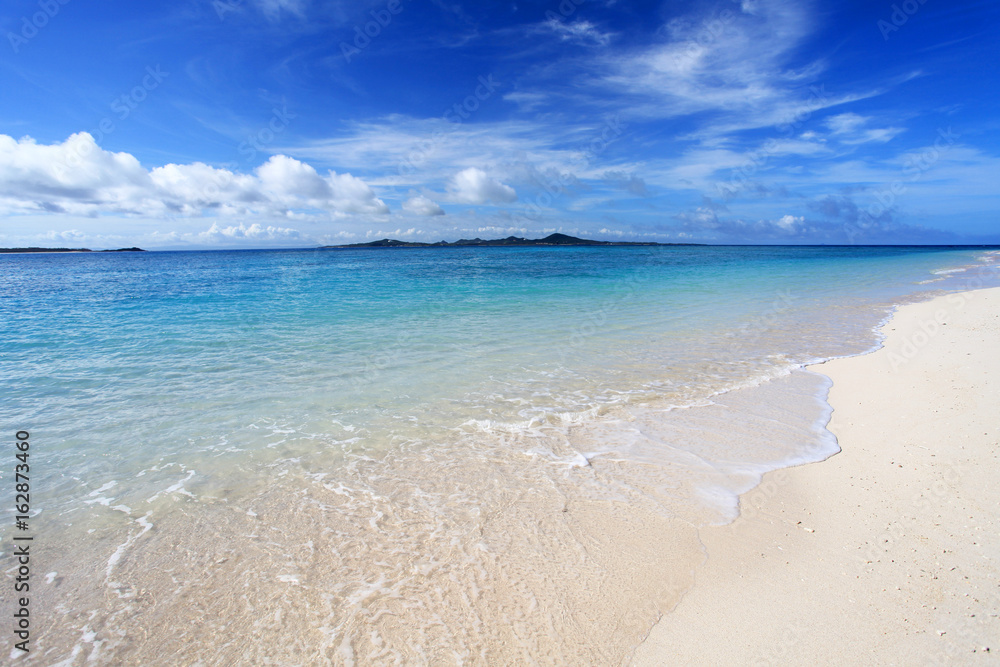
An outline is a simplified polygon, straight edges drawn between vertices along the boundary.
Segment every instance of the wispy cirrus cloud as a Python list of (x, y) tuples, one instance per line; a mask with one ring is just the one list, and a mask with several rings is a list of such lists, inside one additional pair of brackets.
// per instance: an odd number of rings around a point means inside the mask
[(600, 118), (571, 124), (553, 124), (542, 120), (465, 123), (458, 124), (439, 118), (415, 118), (396, 114), (348, 125), (340, 136), (279, 146), (275, 149), (305, 159), (317, 161), (361, 174), (374, 185), (442, 189), (457, 171), (491, 165), (491, 170), (504, 179), (527, 182), (539, 171), (571, 172), (579, 178), (600, 178), (600, 161), (587, 154), (591, 139), (600, 136), (603, 123)]
[[(817, 30), (818, 13), (812, 1), (758, 0), (752, 3), (705, 5), (706, 9), (670, 18), (655, 35), (636, 44), (624, 43), (548, 65), (524, 77), (518, 90), (506, 96), (530, 111), (570, 105), (582, 111), (613, 106), (627, 118), (648, 122), (699, 116), (696, 128), (681, 135), (688, 140), (714, 141), (742, 131), (781, 125), (816, 112), (883, 94), (884, 89), (877, 88), (843, 91), (826, 90), (820, 81), (828, 65), (823, 57), (802, 58), (802, 47)], [(559, 22), (560, 30), (568, 30), (567, 22)]]
[(829, 116), (824, 121), (824, 125), (830, 130), (832, 138), (846, 145), (858, 145), (872, 142), (877, 143), (886, 143), (905, 131), (902, 127), (870, 127), (871, 118), (850, 112)]
[(563, 41), (602, 46), (608, 45), (615, 33), (603, 31), (595, 24), (587, 20), (564, 20), (555, 16), (551, 16), (545, 21), (529, 28), (529, 32), (537, 34), (550, 34)]

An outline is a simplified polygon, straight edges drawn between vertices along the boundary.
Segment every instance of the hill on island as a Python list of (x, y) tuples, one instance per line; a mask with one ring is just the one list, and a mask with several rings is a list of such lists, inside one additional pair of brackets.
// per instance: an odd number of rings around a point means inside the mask
[(471, 239), (462, 239), (452, 242), (441, 241), (434, 243), (415, 242), (386, 239), (363, 243), (323, 246), (324, 249), (368, 248), (372, 249), (385, 248), (419, 248), (497, 246), (691, 246), (704, 244), (686, 243), (632, 242), (600, 241), (579, 238), (559, 233), (555, 233), (540, 239), (530, 239), (512, 236), (501, 239), (484, 240), (479, 238)]

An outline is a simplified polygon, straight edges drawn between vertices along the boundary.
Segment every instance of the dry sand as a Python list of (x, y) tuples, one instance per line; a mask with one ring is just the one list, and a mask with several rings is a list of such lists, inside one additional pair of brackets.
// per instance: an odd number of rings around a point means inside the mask
[(849, 665), (1000, 664), (1000, 334), (1000, 288), (950, 295), (903, 307), (885, 327), (886, 345), (876, 353), (829, 362), (812, 368), (834, 380), (829, 399), (834, 411), (829, 428), (838, 437), (842, 452), (826, 461), (771, 473), (758, 488), (742, 497), (742, 516), (731, 525), (700, 530), (709, 557), (696, 574), (696, 584), (671, 614), (664, 615), (635, 654), (633, 665)]

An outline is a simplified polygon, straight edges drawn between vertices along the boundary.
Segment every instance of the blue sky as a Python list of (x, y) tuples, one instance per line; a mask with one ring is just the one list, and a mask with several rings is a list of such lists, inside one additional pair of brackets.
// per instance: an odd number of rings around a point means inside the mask
[(7, 0), (0, 22), (0, 245), (178, 248), (307, 246), (391, 238), (426, 241), (544, 235), (556, 231), (592, 238), (723, 243), (1000, 243), (1000, 5), (987, 1), (821, 2), (778, 0), (720, 0), (716, 2), (532, 1), (469, 3), (443, 0), (201, 0), (164, 3)]

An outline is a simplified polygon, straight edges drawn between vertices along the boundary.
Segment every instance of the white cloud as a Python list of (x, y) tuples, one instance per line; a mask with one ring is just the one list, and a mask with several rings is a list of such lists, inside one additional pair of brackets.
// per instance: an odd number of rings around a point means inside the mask
[(765, 143), (760, 149), (761, 152), (771, 155), (814, 155), (827, 152), (830, 150), (821, 143), (814, 141), (806, 140), (785, 139), (781, 140), (773, 140)]
[(542, 93), (535, 92), (514, 91), (503, 95), (503, 99), (518, 105), (521, 110), (526, 112), (531, 111), (545, 103), (549, 96)]
[(825, 124), (842, 144), (855, 145), (872, 142), (877, 143), (886, 143), (905, 130), (897, 127), (877, 128), (864, 128), (871, 119), (854, 113), (844, 113), (825, 118)]
[(275, 155), (252, 174), (241, 174), (199, 163), (181, 165), (171, 164), (147, 170), (129, 153), (113, 153), (100, 148), (89, 133), (76, 133), (60, 144), (42, 145), (27, 137), (16, 141), (10, 136), (0, 134), (0, 212), (9, 214), (46, 212), (88, 216), (112, 213), (158, 218), (203, 216), (210, 213), (262, 217), (286, 216), (295, 212), (310, 211), (314, 216), (383, 215), (390, 211), (364, 181), (349, 174), (328, 173), (322, 176), (311, 166), (284, 155)]
[(490, 177), (482, 170), (471, 166), (461, 171), (453, 177), (449, 183), (448, 189), (453, 201), (460, 203), (474, 204), (497, 203), (510, 203), (517, 200), (517, 194), (513, 188)]
[(813, 63), (800, 70), (792, 69), (791, 64), (796, 48), (813, 30), (813, 14), (806, 3), (781, 0), (762, 0), (743, 4), (743, 14), (727, 10), (697, 21), (675, 21), (665, 26), (669, 39), (627, 54), (619, 54), (605, 61), (603, 83), (628, 94), (655, 102), (645, 108), (646, 113), (667, 117), (706, 111), (740, 113), (739, 123), (762, 126), (771, 123), (783, 111), (799, 106), (803, 79), (812, 77), (822, 69), (822, 63)]
[(844, 113), (828, 117), (825, 121), (825, 125), (835, 134), (845, 134), (852, 133), (867, 122), (868, 118), (859, 115), (855, 113)]
[(849, 138), (842, 138), (841, 142), (849, 145), (853, 145), (872, 142), (877, 143), (885, 143), (891, 140), (898, 135), (905, 131), (903, 128), (893, 127), (887, 128), (875, 128), (867, 129), (856, 136)]
[(340, 174), (330, 171), (325, 177), (318, 174), (313, 167), (283, 155), (274, 155), (256, 170), (263, 189), (276, 202), (289, 208), (305, 203), (310, 208), (324, 209), (339, 213), (355, 213), (384, 214), (389, 212), (388, 207), (379, 199), (365, 182), (347, 173)]
[(86, 239), (87, 235), (79, 230), (74, 229), (70, 230), (60, 231), (50, 230), (43, 235), (45, 239), (62, 242), (70, 242), (77, 243)]
[(445, 211), (435, 202), (421, 194), (408, 199), (402, 204), (402, 208), (408, 212), (419, 215), (430, 216), (438, 216), (445, 215)]
[(628, 173), (621, 171), (609, 171), (604, 174), (604, 179), (609, 183), (624, 191), (637, 196), (648, 197), (650, 194), (645, 180), (634, 173)]
[(9, 212), (20, 210), (83, 213), (96, 212), (95, 201), (118, 209), (142, 199), (144, 194), (153, 188), (149, 175), (132, 155), (125, 153), (112, 153), (99, 149), (89, 133), (72, 134), (63, 144), (39, 145), (29, 138), (18, 141), (7, 135), (0, 135), (0, 211)]
[(804, 217), (800, 216), (798, 217), (786, 214), (774, 223), (780, 228), (790, 232), (795, 231), (796, 227), (804, 222)]
[(425, 234), (426, 232), (417, 228), (411, 228), (404, 230), (401, 227), (391, 231), (379, 230), (369, 230), (365, 232), (365, 238), (376, 238), (380, 239), (385, 238), (400, 239), (398, 238), (419, 236)]
[(519, 234), (523, 235), (528, 233), (528, 228), (522, 227), (516, 227), (510, 226), (506, 227), (494, 226), (482, 226), (472, 230), (477, 234), (487, 234), (496, 237), (501, 237)]
[(801, 0), (755, 0), (733, 5), (724, 3), (713, 12), (695, 4), (687, 15), (675, 16), (657, 31), (658, 39), (642, 45), (624, 42), (582, 58), (576, 57), (542, 65), (521, 79), (515, 101), (528, 100), (532, 109), (544, 106), (536, 95), (544, 94), (549, 107), (563, 111), (568, 108), (587, 108), (607, 113), (609, 105), (617, 105), (624, 119), (666, 119), (708, 113), (687, 138), (710, 140), (741, 130), (798, 124), (817, 111), (877, 95), (882, 91), (827, 93), (822, 86), (810, 86), (827, 68), (822, 58), (803, 62), (801, 45), (817, 30), (819, 13), (812, 2)]
[(603, 127), (600, 123), (554, 125), (540, 121), (454, 123), (438, 118), (417, 118), (394, 115), (351, 125), (343, 136), (288, 146), (281, 149), (308, 158), (337, 164), (353, 170), (371, 170), (379, 176), (369, 179), (371, 183), (382, 186), (407, 186), (417, 188), (439, 188), (445, 186), (457, 170), (488, 164), (495, 170), (504, 169), (512, 163), (531, 163), (541, 170), (577, 171), (587, 163), (586, 147), (594, 137), (600, 137)]
[[(77, 218), (70, 216), (38, 215), (34, 216), (19, 216), (12, 220), (11, 234), (1, 245), (60, 247), (84, 247), (96, 249), (136, 246), (151, 249), (170, 247), (301, 247), (320, 244), (323, 237), (330, 234), (303, 233), (296, 229), (273, 225), (239, 222), (230, 225), (215, 220), (206, 230), (204, 219), (190, 219), (185, 228), (175, 226), (185, 221), (175, 219), (164, 222), (171, 228), (163, 229), (153, 228), (159, 221), (148, 220), (140, 221), (102, 216), (97, 218)], [(60, 225), (64, 227), (45, 230), (44, 224)]]
[(689, 234), (705, 239), (730, 240), (736, 239), (762, 241), (769, 240), (786, 240), (797, 236), (804, 232), (818, 230), (809, 227), (804, 216), (795, 216), (787, 214), (776, 220), (748, 220), (738, 217), (720, 217), (719, 212), (725, 214), (727, 210), (716, 206), (708, 205), (680, 213), (676, 217), (681, 223), (684, 230)]
[(217, 223), (213, 223), (209, 229), (198, 236), (203, 239), (213, 241), (234, 240), (243, 240), (268, 241), (301, 238), (300, 232), (294, 229), (271, 226), (263, 227), (255, 222), (248, 227), (241, 223), (239, 225), (220, 228)]
[(563, 41), (570, 41), (587, 44), (593, 44), (603, 46), (609, 43), (613, 34), (601, 31), (596, 25), (586, 20), (566, 21), (560, 20), (556, 17), (552, 17), (538, 26), (540, 30), (551, 32), (557, 36)]
[[(281, 18), (283, 13), (288, 13), (301, 18), (304, 16), (307, 2), (304, 0), (254, 0), (254, 2), (269, 20), (275, 21)], [(239, 4), (234, 1), (229, 4)]]
[(714, 230), (718, 228), (722, 225), (716, 211), (707, 206), (703, 206), (691, 211), (680, 212), (676, 217), (689, 229), (702, 230)]

